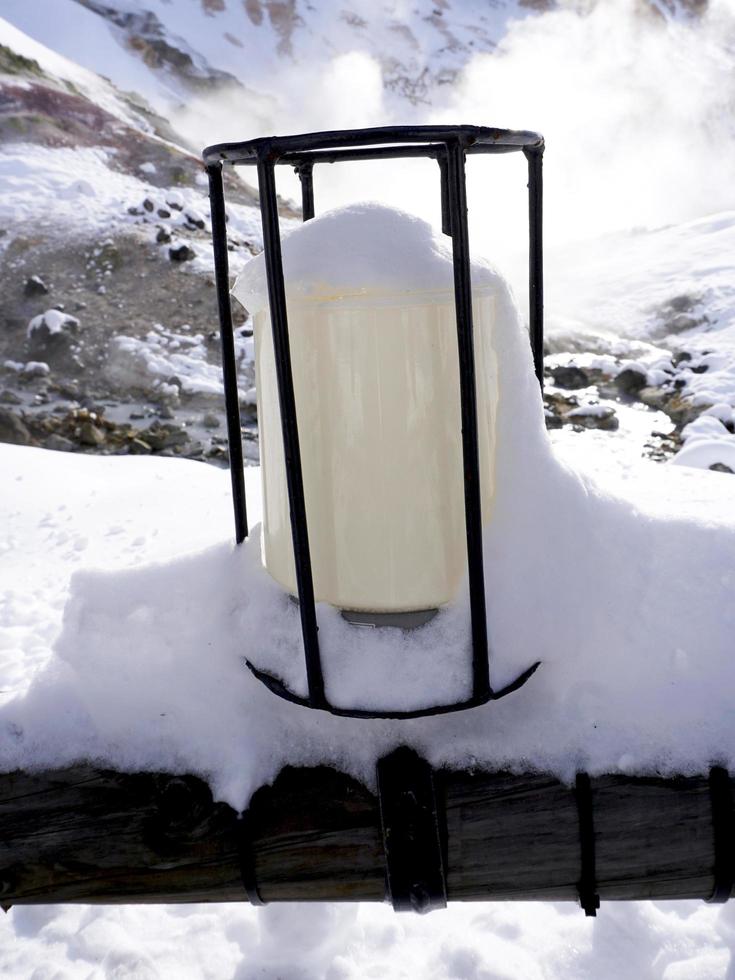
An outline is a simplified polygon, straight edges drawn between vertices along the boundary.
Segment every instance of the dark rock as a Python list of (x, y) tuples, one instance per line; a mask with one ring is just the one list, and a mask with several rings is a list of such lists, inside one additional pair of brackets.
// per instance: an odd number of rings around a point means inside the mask
[(562, 366), (553, 367), (551, 371), (555, 385), (568, 389), (578, 389), (590, 386), (590, 380), (588, 374), (581, 368), (575, 365), (560, 365)]
[(171, 233), (167, 229), (163, 228), (159, 228), (156, 237), (156, 242), (160, 244), (167, 244), (171, 242)]
[(203, 416), (202, 420), (202, 424), (205, 428), (210, 429), (218, 428), (220, 425), (220, 420), (218, 416), (212, 413), (208, 413)]
[(185, 213), (186, 220), (188, 224), (201, 230), (205, 229), (205, 221), (197, 212), (187, 211)]
[(576, 426), (578, 425), (588, 429), (599, 429), (605, 431), (616, 431), (619, 427), (619, 421), (614, 409), (609, 406), (584, 406), (573, 410), (565, 420)]
[(29, 430), (21, 418), (7, 409), (0, 407), (0, 442), (25, 446), (33, 444), (34, 441)]
[(131, 206), (127, 208), (127, 213), (134, 216), (140, 216), (143, 212), (138, 208), (134, 206)]
[(56, 309), (51, 309), (32, 319), (28, 327), (28, 332), (31, 348), (42, 349), (51, 344), (58, 343), (68, 344), (69, 335), (76, 334), (79, 328), (79, 320)]
[(157, 211), (157, 216), (164, 219), (167, 219), (171, 217), (171, 213), (168, 209), (164, 208), (159, 208)]
[(27, 279), (24, 288), (25, 296), (36, 296), (48, 294), (49, 289), (40, 277), (36, 275), (32, 275)]
[(189, 261), (195, 258), (195, 252), (191, 247), (185, 244), (180, 244), (182, 245), (169, 247), (169, 256), (172, 261), (180, 262)]
[(69, 439), (53, 432), (46, 440), (45, 447), (50, 450), (69, 452), (74, 451), (75, 447), (74, 443)]
[(155, 208), (155, 204), (150, 198), (146, 197), (142, 203), (143, 208), (148, 212), (153, 212)]
[(558, 415), (548, 410), (545, 413), (545, 422), (546, 428), (552, 430), (562, 428), (563, 424), (562, 418)]
[(86, 421), (82, 423), (79, 432), (79, 442), (83, 445), (93, 447), (101, 446), (105, 441), (105, 433), (91, 421)]
[(158, 423), (153, 423), (144, 433), (143, 438), (150, 446), (154, 451), (168, 450), (178, 447), (182, 447), (189, 442), (189, 436), (185, 429), (174, 426), (163, 426)]
[(18, 405), (22, 403), (22, 399), (12, 391), (7, 389), (0, 392), (0, 403), (11, 405)]
[(706, 373), (709, 369), (709, 365), (705, 363), (701, 363), (691, 367), (691, 372), (697, 374), (701, 374)]
[(130, 441), (128, 448), (130, 454), (149, 454), (153, 451), (151, 445), (146, 441), (137, 437)]
[(614, 381), (615, 385), (620, 393), (626, 395), (635, 395), (647, 386), (647, 375), (644, 370), (632, 367), (624, 368), (615, 378)]
[(689, 352), (685, 351), (679, 351), (672, 355), (672, 362), (675, 367), (684, 362), (692, 360), (692, 356)]
[(709, 470), (716, 472), (733, 474), (735, 471), (725, 464), (717, 462), (709, 466)]

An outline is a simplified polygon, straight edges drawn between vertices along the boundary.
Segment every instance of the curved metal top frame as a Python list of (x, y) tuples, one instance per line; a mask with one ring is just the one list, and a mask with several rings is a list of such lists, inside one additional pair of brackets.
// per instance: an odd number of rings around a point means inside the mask
[[(528, 131), (517, 131), (464, 125), (460, 126), (429, 126), (377, 127), (344, 131), (329, 131), (280, 137), (263, 137), (248, 141), (222, 143), (207, 147), (203, 153), (204, 164), (228, 163), (234, 165), (254, 165), (263, 160), (281, 163), (324, 162), (404, 156), (435, 156), (444, 151), (446, 139), (459, 140), (465, 152), (512, 152), (529, 148), (543, 150), (544, 142), (542, 135)], [(434, 147), (405, 147), (397, 145), (404, 144), (438, 144)]]
[[(544, 139), (537, 133), (470, 126), (412, 126), (333, 131), (219, 144), (206, 148), (202, 156), (209, 176), (213, 245), (222, 342), (228, 438), (237, 542), (242, 543), (248, 532), (232, 316), (230, 298), (223, 165), (256, 165), (263, 231), (270, 315), (272, 325), (298, 595), (309, 696), (299, 697), (275, 677), (246, 662), (252, 673), (276, 695), (297, 704), (353, 718), (413, 718), (465, 710), (502, 698), (521, 687), (540, 665), (538, 660), (500, 690), (490, 684), (482, 541), (482, 526), (469, 245), (464, 159), (468, 153), (494, 154), (521, 151), (528, 162), (530, 339), (538, 382), (543, 385), (542, 163)], [(472, 694), (465, 701), (405, 711), (350, 709), (332, 705), (327, 698), (320, 654), (296, 408), (291, 361), (275, 174), (276, 164), (291, 164), (301, 180), (304, 221), (314, 218), (313, 168), (318, 163), (421, 157), (433, 158), (439, 165), (443, 231), (452, 239), (459, 370), (459, 384), (472, 651)]]

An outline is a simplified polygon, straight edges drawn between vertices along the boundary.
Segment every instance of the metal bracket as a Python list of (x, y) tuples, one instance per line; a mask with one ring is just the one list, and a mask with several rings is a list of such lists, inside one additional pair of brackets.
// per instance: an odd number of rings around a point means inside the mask
[(243, 885), (249, 902), (255, 906), (262, 906), (266, 904), (262, 898), (259, 891), (256, 877), (255, 860), (252, 838), (252, 825), (249, 811), (245, 811), (241, 816), (238, 838), (238, 848), (240, 871)]
[(427, 912), (433, 909), (446, 907), (447, 899), (444, 848), (446, 836), (443, 819), (439, 814), (433, 769), (410, 748), (402, 747), (377, 762), (377, 774), (380, 811), (386, 867), (387, 892), (395, 911)]
[(717, 766), (710, 768), (709, 779), (709, 786), (712, 816), (715, 862), (714, 860), (714, 886), (711, 894), (705, 901), (714, 904), (725, 903), (730, 899), (735, 881), (735, 841), (733, 835), (735, 828), (735, 814), (733, 808), (733, 797), (731, 781), (728, 771), (724, 767)]
[(592, 793), (590, 777), (585, 773), (577, 773), (574, 790), (578, 813), (579, 821), (581, 868), (580, 876), (577, 886), (580, 904), (587, 917), (595, 917), (600, 906), (600, 898), (596, 888), (596, 857)]

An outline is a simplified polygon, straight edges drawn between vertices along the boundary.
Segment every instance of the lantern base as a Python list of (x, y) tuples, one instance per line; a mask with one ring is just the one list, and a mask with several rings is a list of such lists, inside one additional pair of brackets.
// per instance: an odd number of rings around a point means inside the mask
[(306, 697), (295, 694), (279, 679), (255, 666), (245, 658), (245, 663), (251, 673), (273, 693), (287, 701), (314, 710), (324, 710), (335, 716), (362, 719), (390, 719), (403, 720), (451, 713), (476, 707), (498, 700), (521, 688), (535, 672), (542, 662), (538, 661), (529, 667), (507, 686), (499, 690), (491, 690), (481, 697), (472, 697), (468, 700), (447, 705), (438, 705), (410, 710), (379, 710), (340, 708), (328, 703), (315, 705)]
[(341, 617), (351, 624), (359, 627), (372, 628), (392, 627), (407, 630), (419, 628), (432, 620), (438, 612), (437, 608), (402, 612), (369, 612), (350, 610), (341, 610)]

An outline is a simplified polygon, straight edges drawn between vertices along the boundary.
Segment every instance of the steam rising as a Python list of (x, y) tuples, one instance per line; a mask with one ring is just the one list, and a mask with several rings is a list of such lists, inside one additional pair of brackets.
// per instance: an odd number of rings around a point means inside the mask
[[(660, 226), (732, 207), (735, 170), (735, 88), (733, 69), (735, 46), (735, 0), (712, 0), (702, 17), (666, 19), (643, 11), (635, 0), (605, 0), (597, 3), (563, 0), (556, 10), (512, 22), (495, 53), (474, 56), (453, 85), (436, 88), (433, 106), (411, 104), (384, 90), (379, 63), (367, 54), (349, 51), (321, 64), (290, 64), (276, 76), (258, 80), (269, 95), (258, 99), (224, 94), (192, 105), (178, 124), (196, 144), (269, 134), (388, 124), (461, 122), (538, 130), (546, 136), (546, 242), (552, 245), (620, 229)], [(513, 263), (525, 244), (525, 165), (521, 156), (471, 159), (468, 170), (472, 231), (476, 245), (502, 263)], [(438, 170), (433, 161), (325, 166), (314, 178), (318, 210), (362, 198), (376, 198), (438, 222)], [(298, 199), (298, 184), (285, 171), (279, 178), (281, 191)]]

